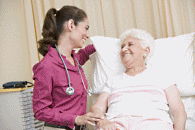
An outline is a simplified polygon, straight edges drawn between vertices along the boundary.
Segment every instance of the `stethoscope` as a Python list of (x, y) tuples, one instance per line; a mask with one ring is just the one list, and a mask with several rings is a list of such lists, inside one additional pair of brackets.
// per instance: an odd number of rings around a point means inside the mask
[[(69, 86), (66, 90), (66, 94), (69, 95), (73, 95), (74, 93), (74, 88), (72, 87), (71, 86), (70, 78), (67, 67), (59, 51), (57, 46), (55, 44), (55, 46), (60, 57), (64, 65), (67, 75), (69, 83)], [(83, 78), (81, 74), (79, 66), (80, 67), (81, 67), (84, 73), (84, 71), (82, 67), (79, 63), (77, 59), (76, 59), (78, 66), (79, 73), (81, 77), (82, 83), (85, 89), (85, 90), (90, 97), (91, 95), (91, 91), (90, 93), (91, 89), (89, 89), (89, 92), (87, 90), (85, 84), (83, 80)], [(89, 88), (91, 88), (89, 84), (88, 82), (88, 84)]]

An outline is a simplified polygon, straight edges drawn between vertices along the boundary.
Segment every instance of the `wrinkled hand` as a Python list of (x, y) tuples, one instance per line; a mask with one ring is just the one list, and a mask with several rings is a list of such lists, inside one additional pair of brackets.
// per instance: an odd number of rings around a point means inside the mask
[(99, 120), (105, 118), (100, 116), (100, 115), (93, 113), (90, 112), (86, 114), (81, 116), (77, 116), (75, 120), (75, 123), (78, 125), (83, 125), (88, 124), (94, 126), (95, 126), (95, 124), (91, 122), (98, 122)]
[(110, 120), (104, 119), (102, 120), (101, 120), (97, 123), (98, 129), (99, 130), (119, 130), (115, 125), (115, 123), (113, 122), (108, 121)]

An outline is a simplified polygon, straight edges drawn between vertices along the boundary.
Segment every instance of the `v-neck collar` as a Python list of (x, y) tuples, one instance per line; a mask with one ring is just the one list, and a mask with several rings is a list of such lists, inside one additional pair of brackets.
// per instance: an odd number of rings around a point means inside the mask
[[(58, 63), (56, 64), (59, 65), (59, 66), (64, 68), (64, 65), (59, 55), (57, 50), (51, 46), (49, 46), (48, 51), (48, 55), (53, 58), (54, 64)], [(61, 54), (62, 57), (66, 65), (68, 70), (78, 71), (78, 64), (76, 60), (77, 59), (76, 56), (75, 50), (72, 50), (71, 54), (72, 54), (75, 65), (75, 66), (70, 63), (66, 58), (67, 57)]]

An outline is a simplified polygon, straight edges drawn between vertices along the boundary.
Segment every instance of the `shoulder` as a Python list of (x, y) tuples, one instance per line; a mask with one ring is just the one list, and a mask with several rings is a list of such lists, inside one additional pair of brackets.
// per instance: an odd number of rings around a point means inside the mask
[(38, 73), (39, 72), (44, 72), (44, 71), (48, 73), (50, 73), (51, 72), (53, 67), (53, 63), (51, 59), (46, 57), (44, 57), (41, 61), (33, 66), (33, 70), (34, 74)]
[(124, 78), (124, 73), (120, 73), (122, 74), (115, 75), (111, 77), (109, 77), (107, 82), (108, 86), (114, 88), (120, 86), (120, 85)]
[(89, 44), (91, 45), (87, 45), (85, 48), (96, 51), (96, 50), (93, 44)]
[(121, 74), (114, 75), (111, 77), (107, 79), (109, 80), (116, 81), (120, 80), (124, 78), (124, 73), (119, 73)]
[(125, 73), (123, 72), (120, 73), (112, 77), (115, 78), (117, 79), (118, 78), (120, 78), (120, 79), (125, 77)]
[(164, 90), (165, 89), (169, 87), (170, 86), (174, 85), (176, 82), (176, 81), (172, 73), (170, 73), (172, 72), (168, 73), (165, 71), (157, 69), (153, 67), (151, 67), (149, 71), (148, 72), (148, 73), (152, 74), (152, 78), (155, 83), (155, 85), (156, 83), (158, 87)]

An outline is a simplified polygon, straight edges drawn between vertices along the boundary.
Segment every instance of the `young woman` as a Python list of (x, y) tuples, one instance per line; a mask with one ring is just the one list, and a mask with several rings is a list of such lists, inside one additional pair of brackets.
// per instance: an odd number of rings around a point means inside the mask
[(82, 48), (85, 42), (89, 37), (88, 31), (89, 27), (88, 19), (86, 13), (82, 10), (74, 6), (63, 6), (59, 11), (53, 8), (50, 9), (47, 13), (44, 22), (42, 33), (43, 38), (38, 41), (39, 45), (38, 52), (45, 57), (33, 67), (34, 74), (33, 78), (35, 82), (34, 84), (33, 99), (33, 109), (35, 116), (38, 120), (44, 121), (50, 124), (49, 126), (56, 127), (64, 128), (70, 130), (74, 128), (79, 129), (85, 124), (94, 125), (92, 122), (95, 121), (99, 121), (100, 117), (96, 114), (90, 113), (86, 113), (87, 92), (88, 86), (87, 80), (81, 67), (89, 58), (89, 55), (96, 51), (93, 45), (89, 45), (83, 49), (80, 49), (78, 53), (75, 53), (74, 48)]

